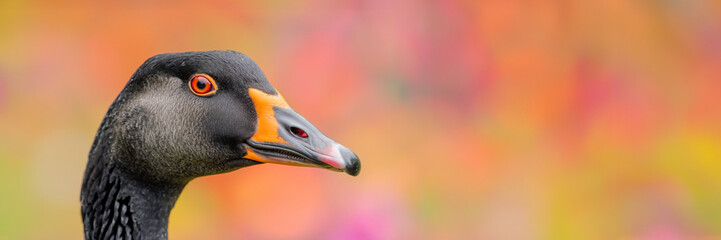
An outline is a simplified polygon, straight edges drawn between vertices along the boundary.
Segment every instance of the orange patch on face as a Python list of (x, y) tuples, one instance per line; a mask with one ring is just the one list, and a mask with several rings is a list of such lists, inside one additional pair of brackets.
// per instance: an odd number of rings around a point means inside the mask
[(260, 142), (270, 142), (283, 143), (287, 144), (287, 142), (279, 136), (279, 126), (274, 114), (273, 107), (289, 108), (289, 106), (280, 93), (276, 95), (267, 94), (260, 90), (252, 88), (249, 88), (249, 94), (254, 104), (257, 116), (257, 131), (251, 138), (252, 140)]
[(247, 152), (244, 158), (262, 162), (268, 162), (268, 159), (258, 154), (254, 151), (246, 146), (245, 148)]

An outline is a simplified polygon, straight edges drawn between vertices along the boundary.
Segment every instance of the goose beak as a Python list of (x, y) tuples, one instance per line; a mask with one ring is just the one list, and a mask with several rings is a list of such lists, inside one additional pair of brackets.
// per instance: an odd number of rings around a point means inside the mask
[(261, 162), (300, 166), (323, 168), (336, 171), (343, 171), (355, 177), (359, 174), (361, 165), (358, 156), (348, 149), (327, 137), (298, 113), (291, 109), (280, 94), (276, 95), (268, 94), (256, 89), (250, 88), (249, 93), (254, 103), (258, 119), (256, 132), (251, 138), (243, 143), (248, 154), (243, 158)]

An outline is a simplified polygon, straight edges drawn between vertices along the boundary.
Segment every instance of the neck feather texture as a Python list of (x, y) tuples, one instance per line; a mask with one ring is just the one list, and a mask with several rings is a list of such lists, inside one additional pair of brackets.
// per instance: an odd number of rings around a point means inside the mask
[(187, 182), (163, 182), (144, 178), (130, 174), (121, 167), (116, 166), (118, 156), (111, 154), (119, 152), (110, 150), (112, 147), (102, 143), (102, 139), (94, 144), (86, 170), (81, 192), (81, 210), (85, 231), (85, 238), (89, 240), (110, 239), (167, 239), (167, 229), (169, 214), (182, 190)]

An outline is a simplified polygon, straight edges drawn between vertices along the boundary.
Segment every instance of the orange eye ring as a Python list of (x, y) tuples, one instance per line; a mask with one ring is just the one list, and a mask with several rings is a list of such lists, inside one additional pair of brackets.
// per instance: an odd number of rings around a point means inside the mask
[(200, 96), (209, 96), (214, 94), (217, 90), (217, 85), (213, 78), (206, 74), (195, 74), (188, 83), (190, 89), (195, 95)]

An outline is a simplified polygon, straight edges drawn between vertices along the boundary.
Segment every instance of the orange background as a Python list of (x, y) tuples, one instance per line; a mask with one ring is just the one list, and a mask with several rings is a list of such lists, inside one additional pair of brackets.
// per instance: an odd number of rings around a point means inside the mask
[(364, 165), (358, 178), (325, 170), (264, 164), (190, 182), (170, 216), (170, 239), (700, 239), (721, 238), (721, 1), (693, 1), (433, 0), (305, 1), (34, 1), (0, 0), (0, 239), (80, 239), (82, 235), (79, 201), (80, 185), (90, 145), (105, 111), (135, 69), (148, 57), (164, 52), (222, 49), (241, 50), (256, 61), (290, 105), (329, 136), (358, 153)]

